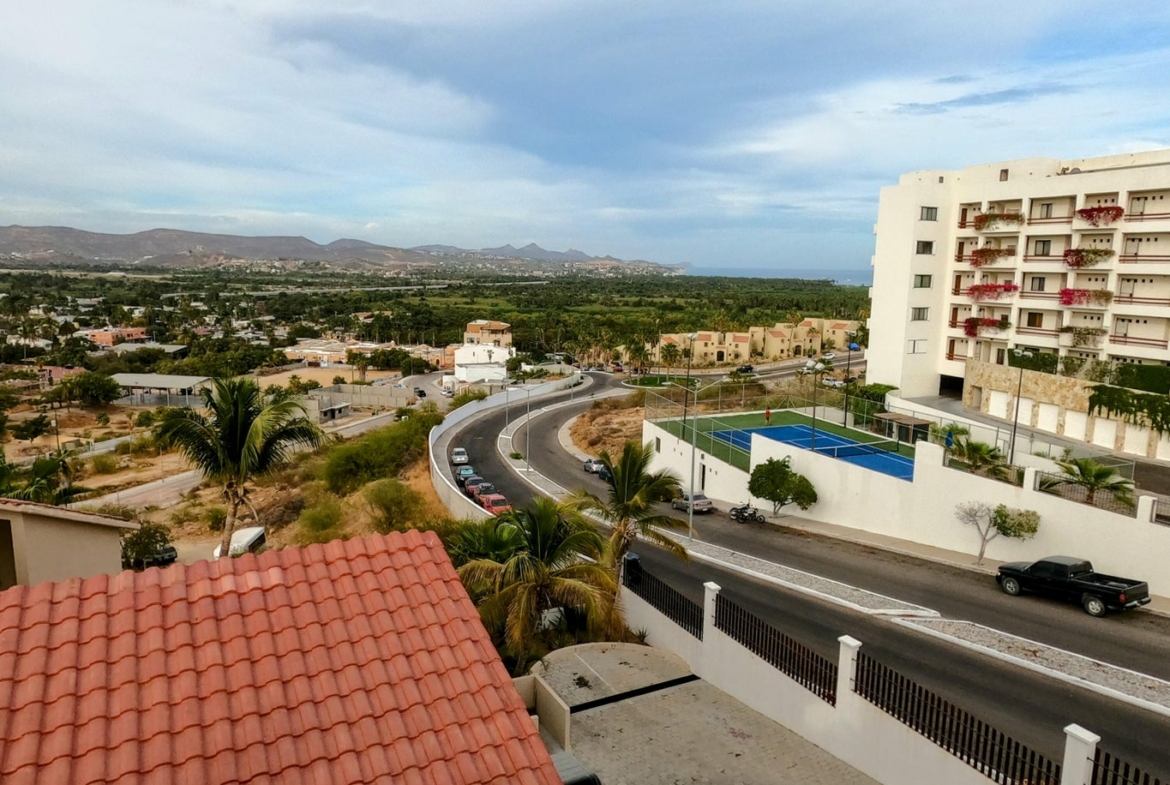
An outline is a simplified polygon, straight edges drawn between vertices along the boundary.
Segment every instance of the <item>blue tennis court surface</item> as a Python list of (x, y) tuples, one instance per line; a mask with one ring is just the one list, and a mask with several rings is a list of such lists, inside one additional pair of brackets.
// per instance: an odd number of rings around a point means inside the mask
[[(867, 447), (865, 443), (817, 429), (815, 433), (815, 451), (875, 471), (906, 480), (912, 480), (914, 463), (911, 458), (892, 452), (881, 451), (852, 453), (854, 447), (860, 450), (875, 449)], [(751, 435), (757, 434), (776, 441), (810, 450), (814, 450), (814, 431), (809, 425), (783, 425), (737, 430), (714, 431), (709, 434), (714, 438), (746, 451), (750, 451)]]

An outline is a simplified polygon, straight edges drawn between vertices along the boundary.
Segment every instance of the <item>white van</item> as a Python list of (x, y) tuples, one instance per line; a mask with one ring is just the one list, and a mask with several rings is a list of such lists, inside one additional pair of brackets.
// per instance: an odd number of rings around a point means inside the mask
[[(264, 527), (247, 527), (236, 530), (232, 535), (229, 554), (234, 557), (249, 552), (255, 552), (261, 549), (266, 543), (266, 532)], [(213, 553), (213, 557), (218, 559), (221, 555), (222, 546), (217, 546)]]

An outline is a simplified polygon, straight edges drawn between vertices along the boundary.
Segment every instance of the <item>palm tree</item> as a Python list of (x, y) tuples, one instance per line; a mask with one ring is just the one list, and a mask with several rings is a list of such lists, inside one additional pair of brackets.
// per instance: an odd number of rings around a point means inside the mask
[(526, 544), (520, 529), (511, 522), (509, 516), (495, 516), (480, 521), (468, 521), (459, 523), (445, 541), (444, 546), (457, 568), (476, 560), (486, 560), (503, 564)]
[(600, 460), (608, 472), (609, 498), (607, 503), (595, 495), (584, 490), (577, 491), (569, 499), (577, 508), (597, 512), (612, 528), (606, 555), (607, 564), (616, 572), (633, 543), (640, 537), (651, 541), (684, 560), (688, 558), (686, 550), (681, 544), (654, 529), (679, 529), (685, 525), (681, 520), (655, 511), (655, 504), (674, 498), (680, 488), (680, 480), (669, 471), (649, 472), (654, 453), (651, 445), (630, 441), (624, 445), (621, 457), (615, 463), (607, 451), (601, 451)]
[(200, 391), (207, 415), (188, 407), (172, 411), (155, 430), (160, 445), (176, 448), (201, 471), (205, 478), (220, 484), (228, 512), (221, 543), (221, 557), (229, 557), (231, 537), (237, 521), (240, 507), (248, 502), (248, 482), (269, 473), (283, 463), (295, 446), (319, 447), (325, 435), (306, 418), (303, 405), (292, 399), (273, 401), (265, 398), (256, 382), (250, 379), (216, 379), (211, 386)]
[(550, 631), (545, 613), (558, 609), (581, 615), (591, 627), (608, 618), (610, 598), (617, 592), (612, 573), (599, 563), (605, 546), (603, 537), (574, 509), (543, 497), (528, 507), (505, 515), (500, 526), (514, 528), (518, 547), (509, 554), (473, 559), (459, 568), (458, 573), (465, 585), (481, 595), (478, 605), (484, 623), (517, 661), (517, 672), (523, 672), (532, 656), (548, 646)]
[(1112, 467), (1100, 464), (1089, 457), (1056, 462), (1060, 469), (1068, 478), (1064, 483), (1080, 486), (1086, 490), (1086, 503), (1093, 504), (1097, 492), (1108, 491), (1119, 502), (1132, 505), (1134, 501), (1132, 496), (1133, 482), (1120, 474)]
[(956, 439), (952, 452), (955, 456), (966, 464), (969, 472), (995, 478), (1002, 478), (1007, 476), (1007, 466), (1002, 452), (996, 447), (986, 443), (968, 439)]
[(661, 347), (660, 354), (661, 362), (667, 366), (667, 376), (669, 376), (674, 365), (678, 360), (680, 356), (680, 347), (675, 343), (666, 343)]

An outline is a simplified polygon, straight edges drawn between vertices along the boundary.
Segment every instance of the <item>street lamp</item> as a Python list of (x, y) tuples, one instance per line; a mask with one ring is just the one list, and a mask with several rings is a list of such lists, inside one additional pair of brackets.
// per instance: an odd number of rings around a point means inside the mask
[(694, 342), (697, 337), (697, 333), (691, 333), (687, 336), (690, 340), (690, 345), (687, 351), (687, 361), (686, 382), (684, 390), (683, 412), (682, 413), (683, 434), (685, 438), (685, 430), (687, 414), (687, 395), (690, 389), (691, 364), (692, 362)]
[(526, 397), (526, 411), (525, 434), (525, 453), (526, 473), (530, 473), (530, 444), (531, 422), (531, 411), (530, 404), (531, 388), (525, 387)]
[(848, 427), (848, 416), (849, 410), (848, 406), (849, 390), (849, 386), (851, 383), (851, 375), (850, 373), (852, 352), (860, 348), (853, 340), (856, 336), (856, 332), (845, 332), (847, 343), (846, 347), (847, 351), (846, 385), (844, 389), (844, 412), (843, 425)]
[[(1024, 367), (1021, 363), (1018, 367), (1019, 371), (1017, 390), (1017, 394), (1015, 400), (1013, 423), (1009, 445), (1009, 450), (1008, 463), (1012, 464), (1014, 460), (1014, 454), (1018, 425), (1020, 401), (1022, 390), (1022, 380)], [(1013, 354), (1018, 358), (1030, 358), (1034, 356), (1033, 352), (1029, 350), (1013, 349)]]
[(805, 371), (813, 376), (812, 413), (812, 430), (810, 442), (810, 450), (815, 450), (816, 426), (816, 412), (817, 374), (821, 373), (826, 369), (823, 363), (814, 361), (810, 359), (805, 363)]
[[(703, 390), (720, 383), (720, 379), (695, 390), (696, 404), (692, 411), (692, 448), (690, 462), (690, 477), (688, 489), (688, 541), (694, 541), (694, 504), (695, 482), (695, 472), (697, 445), (697, 412), (698, 394)], [(686, 423), (684, 414), (683, 430), (685, 434)], [(689, 390), (689, 383), (687, 388), (684, 392), (684, 397)]]

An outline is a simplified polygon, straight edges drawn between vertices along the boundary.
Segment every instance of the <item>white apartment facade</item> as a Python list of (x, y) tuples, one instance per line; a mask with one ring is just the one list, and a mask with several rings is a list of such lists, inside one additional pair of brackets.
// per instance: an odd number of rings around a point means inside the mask
[(1042, 158), (978, 165), (955, 171), (922, 171), (903, 175), (897, 185), (882, 189), (877, 223), (867, 381), (897, 385), (903, 398), (939, 394), (940, 387), (959, 389), (969, 358), (1003, 365), (1014, 348), (1094, 359), (1162, 365), (1170, 361), (1170, 150), (1064, 161)]

